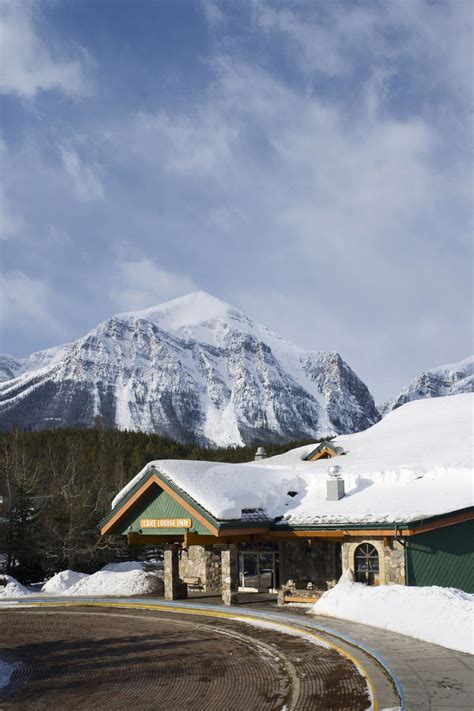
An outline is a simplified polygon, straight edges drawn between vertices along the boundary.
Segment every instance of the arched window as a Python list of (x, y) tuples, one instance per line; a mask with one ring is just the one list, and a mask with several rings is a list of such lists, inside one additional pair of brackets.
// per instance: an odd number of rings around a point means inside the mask
[(379, 556), (376, 548), (371, 543), (361, 543), (356, 549), (354, 554), (355, 562), (355, 577), (356, 581), (370, 585), (373, 585), (375, 581), (375, 577), (379, 572)]

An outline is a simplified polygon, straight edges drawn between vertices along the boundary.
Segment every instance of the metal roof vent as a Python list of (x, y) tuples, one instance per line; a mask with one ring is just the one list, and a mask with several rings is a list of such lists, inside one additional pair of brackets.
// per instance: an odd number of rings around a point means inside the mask
[(259, 446), (257, 449), (255, 456), (255, 461), (258, 461), (267, 458), (267, 454), (265, 449), (263, 446)]
[(340, 473), (341, 469), (340, 465), (333, 465), (328, 468), (327, 491), (327, 501), (337, 501), (345, 496), (345, 485)]

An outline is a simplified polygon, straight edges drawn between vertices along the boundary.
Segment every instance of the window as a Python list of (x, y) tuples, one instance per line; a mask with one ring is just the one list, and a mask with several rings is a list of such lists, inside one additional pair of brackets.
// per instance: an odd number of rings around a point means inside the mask
[(379, 556), (375, 547), (369, 543), (361, 543), (356, 549), (354, 554), (355, 562), (355, 577), (356, 581), (369, 585), (373, 585), (375, 581), (375, 577), (379, 572)]

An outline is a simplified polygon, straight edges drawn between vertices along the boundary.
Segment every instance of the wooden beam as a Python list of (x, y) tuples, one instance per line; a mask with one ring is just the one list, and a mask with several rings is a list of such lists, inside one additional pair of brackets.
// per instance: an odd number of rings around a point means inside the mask
[(253, 528), (246, 528), (224, 529), (220, 529), (218, 533), (218, 538), (231, 536), (233, 537), (237, 537), (242, 535), (246, 536), (251, 535), (268, 535), (270, 529), (266, 528), (260, 528), (257, 527)]
[(154, 481), (155, 477), (153, 477), (148, 480), (143, 485), (129, 500), (125, 506), (120, 506), (120, 504), (117, 505), (117, 511), (109, 521), (102, 527), (101, 532), (102, 535), (106, 534), (111, 528), (121, 517), (127, 513), (127, 512), (148, 489), (156, 482)]
[(271, 540), (294, 539), (323, 538), (327, 538), (340, 539), (344, 537), (345, 533), (339, 530), (332, 531), (322, 530), (314, 531), (316, 530), (288, 530), (286, 531), (270, 531), (268, 535)]
[(415, 527), (406, 529), (402, 531), (398, 531), (398, 535), (403, 537), (410, 536), (414, 536), (420, 533), (427, 532), (433, 530), (468, 521), (474, 520), (474, 512), (466, 512), (461, 514)]
[(127, 543), (130, 545), (156, 545), (168, 543), (180, 543), (184, 541), (184, 536), (179, 534), (171, 535), (143, 535), (133, 532), (127, 534)]

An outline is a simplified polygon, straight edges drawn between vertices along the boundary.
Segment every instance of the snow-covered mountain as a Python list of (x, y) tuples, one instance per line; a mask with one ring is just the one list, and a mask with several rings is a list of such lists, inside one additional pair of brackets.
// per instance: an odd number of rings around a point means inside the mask
[(408, 402), (414, 400), (474, 392), (474, 356), (471, 356), (457, 363), (444, 365), (424, 371), (412, 380), (408, 386), (395, 398), (386, 402), (379, 410), (384, 415), (391, 411)]
[(240, 311), (205, 292), (200, 291), (145, 310), (114, 315), (76, 342), (37, 353), (24, 360), (3, 356), (0, 360), (4, 381), (0, 383), (0, 429), (15, 427), (38, 429), (61, 427), (91, 427), (99, 415), (106, 427), (154, 432), (179, 440), (222, 445), (311, 437), (331, 433), (348, 433), (363, 430), (380, 418), (369, 390), (336, 352), (307, 352), (251, 320)]

